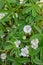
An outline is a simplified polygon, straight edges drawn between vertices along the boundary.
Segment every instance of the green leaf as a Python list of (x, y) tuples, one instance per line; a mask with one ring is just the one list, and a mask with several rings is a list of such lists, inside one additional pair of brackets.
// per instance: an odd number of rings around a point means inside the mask
[(6, 0), (6, 3), (10, 11), (12, 12), (12, 10), (13, 10), (11, 5), (10, 4), (8, 0)]
[(38, 48), (35, 50), (31, 48), (29, 48), (30, 54), (31, 56), (35, 56), (39, 54), (40, 50), (40, 48)]
[(5, 16), (1, 19), (0, 20), (0, 24), (1, 22), (4, 26), (5, 24), (5, 20), (6, 22), (11, 14), (10, 11), (7, 15), (6, 13)]
[(0, 0), (0, 10), (4, 5), (4, 1), (2, 0)]
[(11, 62), (21, 63), (25, 63), (30, 62), (30, 59), (28, 58), (13, 58), (15, 57), (8, 56), (8, 60), (13, 61)]
[(24, 8), (22, 12), (23, 14), (27, 14), (31, 11), (31, 7), (27, 7), (25, 8)]
[(42, 60), (40, 60), (36, 57), (31, 60), (36, 64), (40, 65), (43, 64), (41, 61)]
[[(40, 51), (40, 59), (42, 62), (43, 64), (43, 48), (41, 48)], [(42, 64), (41, 63), (41, 65), (42, 65)]]
[(35, 31), (36, 29), (38, 33), (39, 32), (41, 35), (42, 33), (42, 31), (38, 26), (34, 25)]
[(37, 14), (35, 10), (33, 8), (32, 11), (32, 16), (35, 17), (36, 17)]
[[(39, 45), (38, 43), (39, 47), (38, 45), (39, 49), (40, 54), (38, 55), (40, 55), (40, 59), (42, 63), (42, 65), (43, 65), (43, 49), (42, 51), (43, 47), (43, 34), (35, 34), (37, 35), (33, 35), (31, 38), (31, 40), (37, 38), (39, 39)], [(31, 50), (32, 51), (31, 54), (34, 54), (32, 52), (34, 51)], [(37, 53), (38, 52), (38, 48), (36, 52)], [(41, 64), (40, 63), (40, 65), (41, 65)], [(34, 52), (34, 53), (35, 53), (35, 52)]]

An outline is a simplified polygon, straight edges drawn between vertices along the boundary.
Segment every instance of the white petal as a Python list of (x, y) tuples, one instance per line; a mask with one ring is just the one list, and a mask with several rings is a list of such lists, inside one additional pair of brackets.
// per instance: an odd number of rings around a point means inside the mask
[(6, 59), (6, 54), (4, 53), (1, 54), (1, 59), (4, 60)]
[(26, 48), (28, 49), (29, 48), (26, 44)]
[(36, 37), (36, 39), (33, 39), (31, 42), (32, 45), (35, 45), (39, 43), (39, 41)]
[(23, 30), (25, 33), (29, 33), (30, 34), (32, 30), (31, 26), (29, 25), (25, 25), (27, 26), (24, 26)]
[(24, 56), (28, 56), (29, 53), (28, 46), (25, 46), (25, 47), (21, 49), (21, 55)]
[(38, 45), (32, 45), (30, 46), (34, 49), (37, 49), (38, 47)]
[(21, 53), (20, 55), (25, 57), (27, 55), (25, 53)]
[(23, 0), (20, 0), (20, 4), (24, 3), (23, 2)]
[(16, 45), (17, 49), (21, 43), (21, 41), (19, 40), (15, 41), (14, 44)]

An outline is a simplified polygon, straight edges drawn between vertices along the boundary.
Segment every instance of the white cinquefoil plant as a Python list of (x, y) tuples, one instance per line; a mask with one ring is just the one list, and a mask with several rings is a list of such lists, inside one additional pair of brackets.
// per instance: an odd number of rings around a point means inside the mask
[(43, 0), (0, 0), (0, 65), (43, 65)]

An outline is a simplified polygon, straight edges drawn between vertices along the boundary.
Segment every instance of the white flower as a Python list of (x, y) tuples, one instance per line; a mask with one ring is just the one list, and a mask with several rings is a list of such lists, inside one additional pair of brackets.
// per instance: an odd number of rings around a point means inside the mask
[(18, 48), (21, 43), (21, 42), (22, 41), (18, 40), (14, 42), (17, 48)]
[(38, 48), (39, 39), (38, 41), (37, 37), (35, 40), (34, 38), (31, 42), (31, 47), (34, 49)]
[(26, 36), (23, 36), (22, 39), (25, 40), (26, 38)]
[(36, 39), (31, 40), (31, 44), (34, 45), (38, 44), (39, 42), (39, 41), (36, 37)]
[(32, 45), (30, 46), (34, 49), (37, 49), (38, 47), (38, 45)]
[(4, 13), (0, 13), (0, 19), (1, 19), (6, 15)]
[(21, 56), (25, 56), (23, 57), (27, 56), (28, 58), (29, 54), (28, 56), (29, 53), (28, 46), (27, 46), (21, 49), (20, 57)]
[(20, 0), (20, 4), (24, 3), (23, 2), (23, 0)]
[(30, 25), (25, 25), (27, 26), (24, 26), (23, 30), (26, 34), (27, 33), (31, 34), (32, 29)]
[(4, 61), (6, 58), (6, 54), (4, 53), (2, 53), (1, 56), (2, 61)]

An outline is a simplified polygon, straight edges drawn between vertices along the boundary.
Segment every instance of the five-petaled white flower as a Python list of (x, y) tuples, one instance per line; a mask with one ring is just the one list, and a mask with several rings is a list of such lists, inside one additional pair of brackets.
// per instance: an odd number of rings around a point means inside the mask
[(31, 47), (34, 49), (38, 48), (38, 45), (39, 41), (36, 37), (36, 39), (31, 40)]
[(21, 43), (21, 41), (19, 40), (15, 41), (14, 44), (16, 45), (17, 49)]
[(20, 57), (21, 56), (26, 57), (27, 56), (28, 58), (29, 54), (28, 46), (25, 46), (25, 47), (21, 49)]
[(32, 29), (30, 25), (26, 25), (25, 27), (24, 25), (23, 31), (26, 33), (31, 34)]
[(2, 61), (4, 61), (6, 58), (6, 53), (2, 53), (1, 56)]
[(20, 0), (20, 4), (24, 3), (23, 2), (23, 0)]
[(4, 13), (0, 13), (0, 19), (1, 19), (6, 15)]

